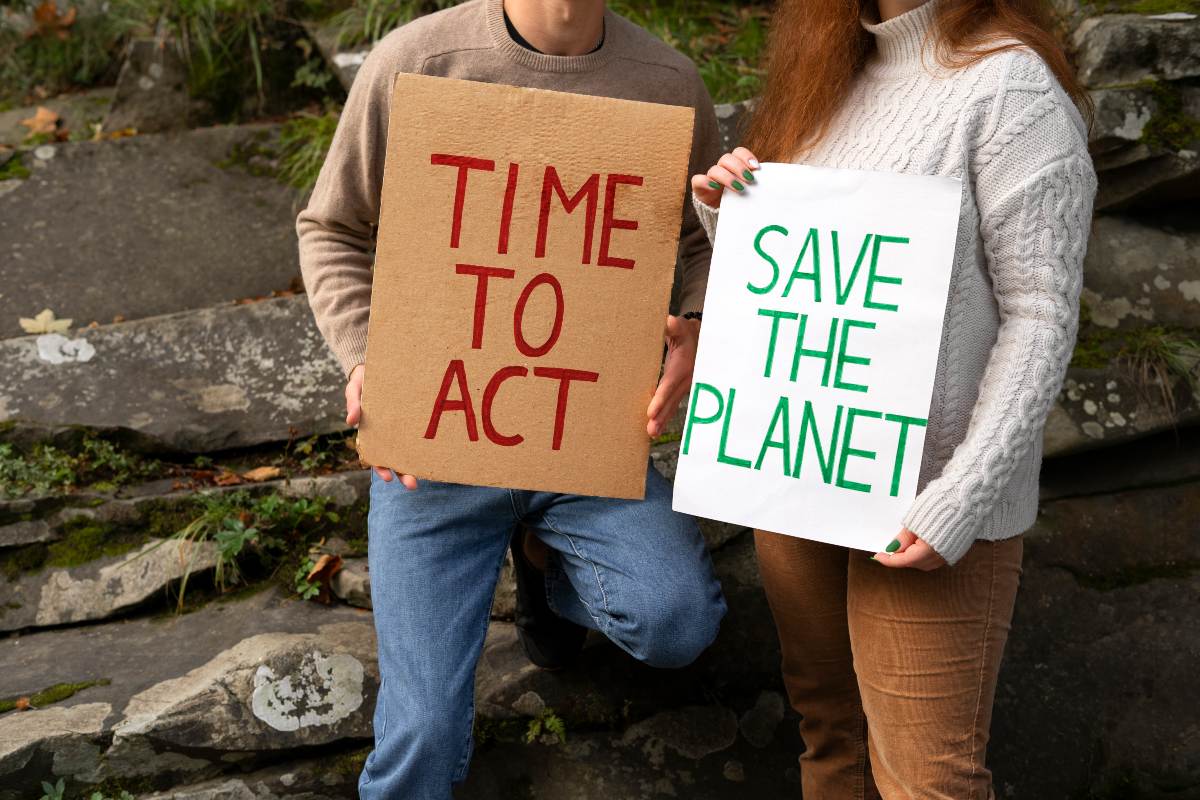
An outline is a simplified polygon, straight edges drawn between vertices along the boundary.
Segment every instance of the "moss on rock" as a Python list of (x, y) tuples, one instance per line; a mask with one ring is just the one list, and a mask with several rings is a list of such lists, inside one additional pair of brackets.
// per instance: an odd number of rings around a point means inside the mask
[(130, 530), (114, 523), (81, 516), (66, 521), (63, 526), (64, 537), (48, 546), (44, 566), (69, 568), (82, 565), (96, 559), (121, 555), (137, 548), (149, 541), (150, 535), (143, 529)]
[(41, 708), (68, 699), (84, 689), (99, 685), (107, 685), (111, 683), (109, 678), (72, 683), (58, 683), (45, 688), (26, 697), (20, 697), (0, 699), (0, 714), (16, 709), (22, 700), (26, 700), (29, 708)]
[(1153, 148), (1174, 151), (1189, 149), (1200, 139), (1200, 121), (1185, 111), (1182, 93), (1179, 87), (1169, 82), (1150, 80), (1143, 83), (1151, 92), (1155, 102), (1155, 111), (1144, 127), (1141, 138), (1143, 143)]

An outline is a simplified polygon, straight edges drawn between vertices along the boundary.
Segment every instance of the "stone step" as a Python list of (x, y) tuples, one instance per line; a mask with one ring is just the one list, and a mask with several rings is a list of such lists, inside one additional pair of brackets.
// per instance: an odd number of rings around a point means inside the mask
[(69, 524), (86, 520), (103, 525), (108, 524), (145, 528), (151, 534), (165, 535), (175, 531), (162, 529), (161, 519), (194, 507), (198, 499), (242, 492), (253, 497), (270, 494), (296, 498), (326, 498), (332, 505), (346, 507), (366, 502), (369, 496), (370, 474), (368, 470), (352, 470), (321, 475), (302, 475), (259, 482), (222, 486), (206, 486), (197, 489), (178, 488), (175, 479), (156, 480), (106, 493), (87, 491), (70, 494), (54, 494), (5, 500), (0, 500), (0, 548), (60, 540)]
[(370, 736), (370, 716), (376, 684), (374, 637), (370, 617), (355, 609), (289, 600), (269, 590), (237, 601), (212, 604), (186, 615), (59, 630), (0, 640), (5, 668), (0, 695), (11, 698), (57, 684), (103, 681), (53, 706), (6, 716), (0, 737), (0, 800), (27, 800), (43, 780), (62, 777), (77, 787), (112, 778), (169, 787), (221, 775), (232, 761), (274, 754), (305, 744), (321, 744)]
[(1175, 487), (1048, 503), (1037, 526), (1028, 536), (1022, 584), (996, 698), (989, 763), (1007, 797), (1159, 797), (1191, 795), (1200, 784), (1200, 742), (1195, 735), (1194, 710), (1200, 706), (1200, 689), (1194, 677), (1200, 651), (1194, 612), (1200, 600), (1200, 564), (1195, 522), (1200, 514), (1200, 482)]
[[(47, 517), (0, 526), (0, 543), (16, 538), (10, 532), (37, 531), (41, 538), (33, 544), (53, 543), (50, 548), (25, 547), (0, 551), (0, 568), (6, 575), (0, 582), (0, 632), (21, 631), (101, 620), (148, 608), (157, 611), (171, 603), (166, 590), (175, 587), (186, 574), (190, 579), (210, 573), (216, 565), (215, 545), (209, 539), (197, 547), (170, 539), (201, 514), (200, 500), (235, 493), (256, 497), (272, 494), (282, 497), (323, 499), (335, 508), (358, 506), (357, 525), (365, 518), (369, 478), (366, 470), (193, 491), (182, 490), (140, 494), (131, 498), (71, 497), (68, 501), (79, 504), (58, 507)], [(346, 527), (355, 524), (343, 515), (344, 539), (365, 537), (365, 531)]]
[[(0, 389), (0, 425), (13, 420), (45, 426), (77, 425), (134, 432), (172, 450), (202, 452), (261, 444), (344, 429), (343, 375), (317, 330), (305, 297), (298, 296), (242, 305), (227, 305), (78, 331), (72, 341), (56, 335), (28, 336), (0, 341), (0, 366), (9, 378)], [(64, 348), (74, 355), (63, 358)]]
[(1128, 329), (1155, 326), (1184, 327), (1200, 330), (1200, 230), (1154, 227), (1132, 218), (1099, 214), (1094, 220), (1084, 265), (1084, 284), (1082, 300), (1091, 324), (1108, 329)]
[(226, 303), (295, 287), (299, 274), (294, 222), (297, 198), (294, 191), (268, 174), (269, 166), (258, 153), (277, 131), (274, 126), (250, 125), (201, 129), (172, 134), (143, 135), (112, 141), (48, 144), (20, 155), (32, 175), (0, 195), (0, 259), (5, 279), (0, 301), (0, 338), (21, 335), (18, 317), (31, 317), (47, 307), (81, 328), (93, 321), (108, 323), (118, 316), (130, 320)]
[[(343, 772), (356, 773), (370, 733), (369, 713), (378, 683), (370, 615), (348, 607), (290, 601), (269, 590), (177, 617), (55, 630), (0, 640), (0, 659), (6, 666), (0, 697), (28, 694), (51, 685), (108, 679), (49, 707), (4, 717), (0, 737), (0, 800), (26, 800), (41, 780), (65, 776), (77, 788), (106, 779), (159, 787), (161, 798), (254, 797), (254, 780), (283, 796), (290, 760), (301, 775), (315, 752), (340, 754)], [(1194, 785), (1197, 743), (1189, 738), (1186, 715), (1200, 700), (1192, 674), (1200, 644), (1189, 621), (1200, 596), (1194, 529), (1200, 482), (1171, 487), (1051, 502), (1027, 539), (1025, 573), (997, 701), (990, 763), (1009, 797), (1085, 796), (1126, 777), (1139, 786)], [(522, 782), (539, 796), (556, 796), (574, 779), (578, 797), (703, 797), (780, 796), (795, 789), (796, 715), (785, 708), (778, 676), (779, 650), (758, 579), (751, 537), (739, 536), (713, 555), (731, 609), (716, 645), (693, 666), (679, 672), (642, 666), (599, 638), (591, 640), (578, 668), (552, 674), (525, 661), (511, 624), (492, 623), (476, 677), (481, 746), (463, 797), (500, 798)], [(517, 744), (536, 716), (557, 715), (567, 725), (567, 743)], [(1145, 524), (1159, 532), (1153, 541), (1129, 535)], [(328, 796), (353, 796), (340, 777)], [(220, 785), (240, 794), (212, 794)]]
[(20, 123), (35, 116), (39, 107), (44, 107), (57, 114), (60, 121), (60, 128), (75, 137), (89, 138), (91, 133), (90, 126), (97, 123), (102, 123), (107, 113), (115, 91), (113, 87), (101, 87), (80, 92), (60, 95), (41, 101), (38, 105), (0, 110), (0, 144), (12, 147), (20, 146), (30, 136), (31, 128)]
[[(1200, 425), (1170, 430), (1147, 437), (1044, 462), (1040, 478), (1041, 499), (1043, 503), (1052, 500), (1166, 486), (1182, 482), (1200, 481)], [(1136, 527), (1140, 529), (1145, 526), (1140, 522)]]
[[(1170, 375), (1167, 381), (1175, 399), (1173, 408), (1166, 403), (1160, 384), (1150, 382), (1123, 364), (1111, 364), (1105, 368), (1072, 367), (1068, 370), (1063, 389), (1047, 420), (1044, 436), (1044, 455), (1048, 458), (1066, 455), (1127, 442), (1179, 427), (1195, 425), (1200, 421), (1200, 397), (1180, 376)], [(1193, 364), (1193, 375), (1200, 371), (1200, 364)]]
[(142, 545), (121, 555), (98, 559), (77, 567), (44, 570), (0, 583), (0, 633), (39, 627), (51, 627), (103, 619), (129, 611), (157, 596), (186, 576), (197, 577), (213, 569), (217, 563), (217, 546), (209, 541), (195, 544), (189, 541), (149, 539)]
[[(217, 779), (235, 762), (246, 769), (288, 756), (300, 747), (355, 747), (371, 736), (370, 717), (378, 682), (373, 628), (370, 615), (346, 606), (327, 607), (283, 598), (276, 589), (207, 606), (187, 615), (54, 630), (0, 639), (0, 659), (6, 666), (0, 685), (0, 699), (28, 695), (54, 685), (101, 681), (54, 705), (5, 717), (0, 731), (0, 800), (26, 800), (42, 780), (64, 777), (75, 786), (122, 780), (166, 788)], [(718, 572), (730, 597), (739, 600), (717, 645), (696, 664), (684, 671), (657, 670), (641, 665), (600, 637), (591, 641), (578, 669), (551, 674), (526, 661), (511, 623), (492, 623), (476, 678), (480, 725), (492, 736), (524, 735), (530, 717), (547, 708), (578, 732), (599, 728), (618, 731), (667, 709), (706, 703), (712, 692), (720, 692), (734, 715), (734, 730), (744, 715), (747, 740), (766, 744), (781, 717), (781, 699), (758, 700), (763, 690), (778, 691), (777, 657), (760, 588), (756, 584), (750, 539), (744, 536), (716, 553)], [(631, 743), (660, 729), (652, 724), (644, 734), (629, 734)], [(758, 637), (751, 649), (745, 637)]]

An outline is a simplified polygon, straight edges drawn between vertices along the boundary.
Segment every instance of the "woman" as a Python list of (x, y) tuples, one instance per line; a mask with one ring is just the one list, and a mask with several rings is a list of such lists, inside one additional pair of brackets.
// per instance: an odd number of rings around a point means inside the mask
[(723, 191), (753, 192), (758, 159), (961, 178), (963, 189), (954, 267), (917, 498), (885, 553), (869, 554), (767, 532), (755, 532), (762, 575), (782, 644), (784, 678), (792, 704), (803, 716), (802, 794), (812, 798), (992, 798), (985, 756), (995, 685), (1021, 570), (1022, 533), (1035, 521), (1042, 427), (1071, 355), (1095, 179), (1086, 148), (1086, 97), (1046, 25), (1039, 0), (844, 0), (780, 0), (768, 50), (769, 79), (746, 142), (692, 182), (695, 205), (711, 239)]

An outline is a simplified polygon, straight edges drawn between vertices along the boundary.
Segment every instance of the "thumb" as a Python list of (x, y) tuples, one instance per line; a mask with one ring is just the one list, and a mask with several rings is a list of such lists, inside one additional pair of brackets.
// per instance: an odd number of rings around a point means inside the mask
[(665, 335), (670, 338), (678, 337), (683, 331), (683, 322), (681, 317), (673, 315), (668, 315), (665, 328)]

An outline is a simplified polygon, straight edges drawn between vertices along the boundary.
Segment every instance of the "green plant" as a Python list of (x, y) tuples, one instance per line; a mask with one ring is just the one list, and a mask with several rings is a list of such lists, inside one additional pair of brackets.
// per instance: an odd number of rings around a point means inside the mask
[(457, 5), (463, 0), (363, 0), (354, 3), (334, 17), (334, 24), (339, 28), (338, 45), (345, 47), (365, 43), (374, 43), (393, 29), (425, 14)]
[(1154, 98), (1156, 108), (1154, 113), (1143, 129), (1141, 138), (1142, 142), (1152, 147), (1176, 151), (1192, 148), (1200, 137), (1200, 120), (1188, 114), (1185, 108), (1181, 91), (1177, 86), (1161, 81), (1149, 80), (1141, 84), (1148, 86)]
[[(289, 119), (282, 127), (279, 142), (279, 177), (290, 185), (305, 192), (314, 185), (336, 130), (340, 109), (331, 108), (322, 114), (305, 113)], [(303, 443), (295, 448), (298, 453)]]
[(1176, 378), (1192, 393), (1200, 392), (1200, 342), (1183, 332), (1170, 330), (1160, 327), (1152, 327), (1131, 331), (1118, 358), (1120, 363), (1132, 374), (1134, 384), (1143, 394), (1146, 400), (1155, 386), (1167, 413), (1173, 416), (1176, 410), (1176, 397), (1173, 389)]
[(63, 491), (89, 485), (99, 490), (105, 490), (153, 475), (161, 469), (161, 463), (126, 451), (110, 441), (87, 434), (73, 447), (59, 447), (44, 443), (36, 443), (24, 451), (9, 443), (0, 443), (0, 497), (16, 497), (33, 492)]
[(0, 165), (0, 181), (15, 179), (23, 180), (28, 178), (31, 174), (30, 170), (25, 166), (19, 154), (14, 154), (10, 159)]
[(262, 53), (267, 37), (267, 22), (283, 15), (284, 8), (281, 0), (159, 0), (157, 17), (178, 40), (188, 64), (193, 93), (202, 96), (221, 93), (223, 83), (238, 79), (238, 73), (248, 66), (253, 76), (253, 86), (261, 106), (264, 101), (264, 70)]
[(712, 0), (656, 0), (637, 4), (628, 0), (615, 0), (608, 4), (613, 10), (645, 28), (693, 60), (716, 102), (733, 102), (754, 96), (759, 90), (762, 74), (759, 63), (766, 39), (766, 26), (771, 5), (765, 3), (729, 4)]
[(545, 736), (552, 736), (561, 744), (566, 742), (566, 724), (551, 708), (544, 708), (538, 715), (529, 720), (524, 739), (526, 743), (532, 743), (541, 739)]
[(1176, 408), (1175, 384), (1181, 383), (1192, 393), (1200, 393), (1200, 343), (1192, 330), (1155, 326), (1125, 330), (1100, 328), (1090, 322), (1086, 307), (1081, 307), (1081, 329), (1071, 361), (1073, 368), (1102, 369), (1112, 366), (1126, 373), (1144, 402), (1159, 400), (1168, 413), (1174, 415)]
[(120, 63), (113, 55), (120, 53), (129, 34), (141, 24), (139, 0), (108, 0), (103, 12), (96, 10), (83, 13), (64, 0), (61, 4), (42, 5), (40, 0), (20, 0), (0, 7), (0, 88), (0, 96), (20, 103), (37, 88), (44, 94), (53, 94), (75, 87), (86, 87), (114, 78)]
[(321, 583), (309, 581), (308, 576), (317, 564), (311, 556), (307, 556), (302, 561), (295, 574), (294, 585), (296, 592), (302, 600), (308, 600), (318, 595), (321, 589)]
[(304, 87), (317, 90), (325, 90), (333, 79), (333, 75), (329, 71), (324, 62), (319, 58), (311, 58), (296, 69), (291, 86), (296, 87)]
[(1098, 4), (1104, 12), (1115, 13), (1158, 14), (1176, 12), (1200, 13), (1200, 0), (1109, 0)]
[(134, 795), (125, 790), (121, 790), (117, 795), (108, 795), (102, 792), (94, 792), (89, 796), (88, 800), (135, 800)]
[(41, 784), (44, 793), (40, 800), (63, 800), (65, 789), (65, 780), (60, 777), (54, 785), (44, 781)]
[[(26, 701), (26, 706), (33, 709), (40, 708), (68, 699), (84, 689), (99, 685), (109, 685), (111, 681), (107, 679), (102, 679), (71, 683), (59, 683), (41, 690), (21, 699)], [(19, 698), (0, 699), (0, 713), (8, 712), (17, 708)]]
[(215, 582), (219, 592), (244, 581), (243, 563), (250, 555), (263, 564), (277, 566), (305, 542), (305, 532), (315, 530), (322, 524), (340, 522), (340, 514), (331, 509), (328, 498), (286, 498), (276, 494), (253, 497), (245, 491), (202, 496), (199, 501), (199, 514), (166, 541), (187, 541), (191, 543), (191, 556), (179, 585), (177, 610), (183, 610), (187, 586), (196, 558), (205, 542), (211, 542), (216, 550)]
[[(608, 7), (651, 32), (695, 62), (716, 102), (731, 102), (748, 98), (757, 93), (762, 75), (758, 60), (765, 44), (766, 24), (771, 7), (769, 3), (730, 4), (713, 0), (654, 0), (638, 3), (627, 0), (611, 0)], [(462, 0), (366, 0), (354, 4), (333, 18), (339, 30), (339, 46), (346, 47), (377, 41), (391, 30), (421, 15), (458, 4)]]

